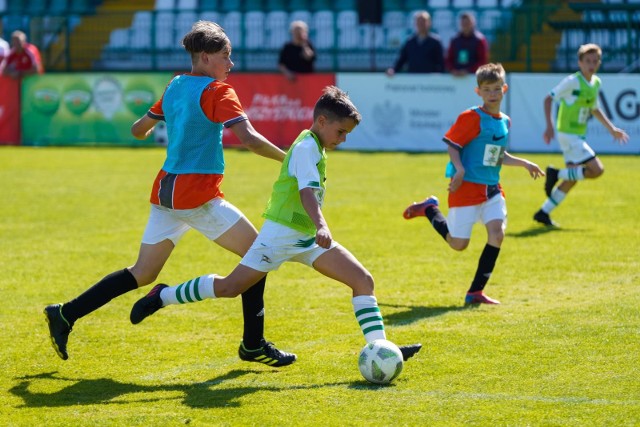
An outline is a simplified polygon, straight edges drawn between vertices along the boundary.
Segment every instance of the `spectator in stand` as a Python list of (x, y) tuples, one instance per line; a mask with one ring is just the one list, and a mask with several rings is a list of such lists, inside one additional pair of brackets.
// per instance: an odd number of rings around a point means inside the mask
[(444, 51), (442, 43), (439, 36), (430, 32), (432, 23), (431, 16), (427, 11), (422, 10), (414, 13), (415, 34), (410, 37), (401, 48), (400, 54), (394, 66), (386, 70), (387, 76), (392, 76), (397, 72), (401, 71), (405, 66), (408, 73), (423, 73), (444, 72)]
[(314, 73), (314, 63), (316, 59), (315, 49), (308, 38), (308, 25), (303, 21), (293, 21), (290, 25), (290, 29), (292, 40), (286, 43), (280, 51), (278, 67), (283, 74), (291, 81), (295, 80), (297, 73)]
[(27, 42), (25, 33), (21, 31), (14, 31), (11, 36), (11, 48), (7, 57), (5, 58), (0, 66), (0, 74), (16, 79), (19, 79), (25, 76), (33, 74), (43, 74), (43, 68), (40, 53), (36, 46)]
[(475, 16), (469, 12), (465, 12), (460, 15), (460, 31), (451, 41), (449, 45), (446, 62), (447, 68), (454, 76), (463, 76), (469, 74), (474, 74), (480, 66), (487, 64), (489, 60), (489, 50), (488, 43), (484, 35), (476, 29), (476, 23)]

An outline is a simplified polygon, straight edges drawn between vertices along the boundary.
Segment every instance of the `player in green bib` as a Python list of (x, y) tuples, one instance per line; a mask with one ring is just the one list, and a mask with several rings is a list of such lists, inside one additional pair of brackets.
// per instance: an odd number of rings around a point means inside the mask
[[(214, 274), (205, 275), (176, 286), (165, 287), (159, 292), (151, 292), (133, 305), (130, 318), (137, 323), (167, 305), (199, 301), (205, 298), (233, 298), (243, 293), (270, 271), (276, 271), (285, 261), (295, 261), (309, 266), (326, 276), (343, 283), (352, 289), (352, 302), (354, 314), (366, 342), (386, 338), (383, 320), (374, 293), (374, 280), (369, 271), (345, 248), (335, 241), (322, 213), (326, 184), (326, 151), (334, 150), (360, 122), (361, 116), (345, 92), (334, 86), (328, 86), (314, 107), (314, 121), (311, 128), (302, 132), (296, 139), (288, 151), (264, 213), (266, 220), (256, 239), (237, 267), (227, 277)], [(405, 360), (419, 351), (422, 344), (399, 346)], [(247, 351), (240, 348), (240, 357), (244, 359)]]
[[(604, 171), (603, 164), (586, 141), (587, 121), (592, 115), (602, 123), (617, 142), (626, 143), (629, 138), (625, 132), (613, 125), (599, 106), (598, 95), (601, 84), (600, 78), (595, 75), (601, 63), (602, 50), (597, 44), (585, 44), (578, 49), (578, 59), (579, 71), (563, 79), (544, 100), (546, 127), (543, 138), (548, 145), (555, 135), (563, 152), (566, 167), (562, 169), (547, 167), (546, 172), (545, 190), (547, 197), (541, 208), (534, 215), (534, 220), (546, 226), (558, 226), (548, 215), (565, 199), (568, 192), (581, 180), (598, 178)], [(551, 114), (553, 101), (559, 104), (556, 122), (557, 134), (555, 134)], [(556, 186), (560, 179), (560, 184)]]

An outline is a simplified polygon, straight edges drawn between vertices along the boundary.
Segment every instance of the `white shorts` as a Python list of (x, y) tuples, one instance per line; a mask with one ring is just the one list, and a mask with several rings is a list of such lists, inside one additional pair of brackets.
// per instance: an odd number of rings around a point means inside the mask
[(181, 237), (191, 228), (195, 229), (211, 240), (215, 240), (228, 230), (244, 216), (240, 210), (222, 198), (216, 198), (194, 209), (176, 210), (152, 204), (148, 222), (142, 238), (142, 244), (155, 244), (169, 238), (176, 245)]
[(493, 220), (503, 220), (502, 229), (506, 229), (507, 216), (506, 201), (502, 195), (498, 194), (482, 204), (470, 206), (458, 207), (449, 208), (447, 219), (447, 223), (450, 235), (455, 238), (466, 239), (470, 238), (474, 224), (481, 221), (484, 225)]
[(592, 148), (591, 148), (583, 137), (578, 135), (557, 132), (557, 139), (563, 152), (565, 163), (570, 164), (577, 164), (575, 165), (583, 164), (597, 156)]
[(265, 272), (276, 271), (285, 261), (295, 261), (312, 267), (313, 263), (318, 257), (333, 248), (339, 246), (338, 242), (332, 241), (330, 248), (326, 249), (319, 246), (315, 241), (315, 237), (311, 236), (270, 220), (266, 220), (253, 244), (243, 258), (240, 263), (255, 270)]

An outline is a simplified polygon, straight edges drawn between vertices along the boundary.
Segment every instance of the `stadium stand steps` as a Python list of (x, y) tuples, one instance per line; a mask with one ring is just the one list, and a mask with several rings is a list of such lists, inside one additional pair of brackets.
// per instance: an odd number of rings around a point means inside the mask
[(154, 0), (109, 0), (96, 7), (94, 15), (85, 15), (68, 38), (69, 51), (73, 52), (74, 59), (69, 65), (64, 59), (67, 42), (65, 35), (61, 34), (57, 41), (51, 46), (49, 58), (57, 58), (55, 62), (48, 64), (48, 69), (59, 70), (66, 70), (70, 64), (71, 70), (91, 70), (94, 62), (99, 59), (102, 46), (106, 45), (113, 30), (119, 27), (127, 27), (131, 26), (135, 12), (145, 10), (149, 11), (154, 9), (155, 4)]
[(505, 68), (511, 72), (531, 71), (538, 72), (549, 72), (555, 60), (555, 49), (549, 49), (549, 46), (556, 46), (560, 41), (561, 35), (548, 24), (549, 20), (568, 19), (579, 19), (580, 15), (569, 7), (569, 1), (555, 1), (551, 0), (535, 1), (523, 1), (521, 6), (515, 9), (510, 26), (497, 33), (495, 42), (491, 45), (492, 53), (492, 58), (500, 58)]

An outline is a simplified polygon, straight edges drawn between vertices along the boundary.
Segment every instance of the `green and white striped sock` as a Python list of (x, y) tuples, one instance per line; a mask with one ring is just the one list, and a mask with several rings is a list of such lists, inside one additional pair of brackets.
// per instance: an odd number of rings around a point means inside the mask
[(563, 180), (576, 181), (585, 180), (584, 173), (584, 167), (575, 167), (573, 168), (569, 168), (561, 169), (558, 173), (558, 178)]
[(386, 339), (383, 320), (375, 296), (368, 295), (359, 296), (353, 297), (352, 302), (356, 318), (364, 335), (366, 341), (369, 342), (379, 339)]
[(161, 291), (160, 296), (164, 306), (175, 304), (182, 304), (201, 301), (208, 298), (216, 298), (213, 289), (214, 274), (210, 274), (190, 280), (179, 285), (165, 288)]
[(567, 193), (563, 192), (557, 188), (552, 191), (552, 192), (550, 197), (546, 199), (542, 206), (543, 211), (548, 214), (560, 204), (565, 198)]

